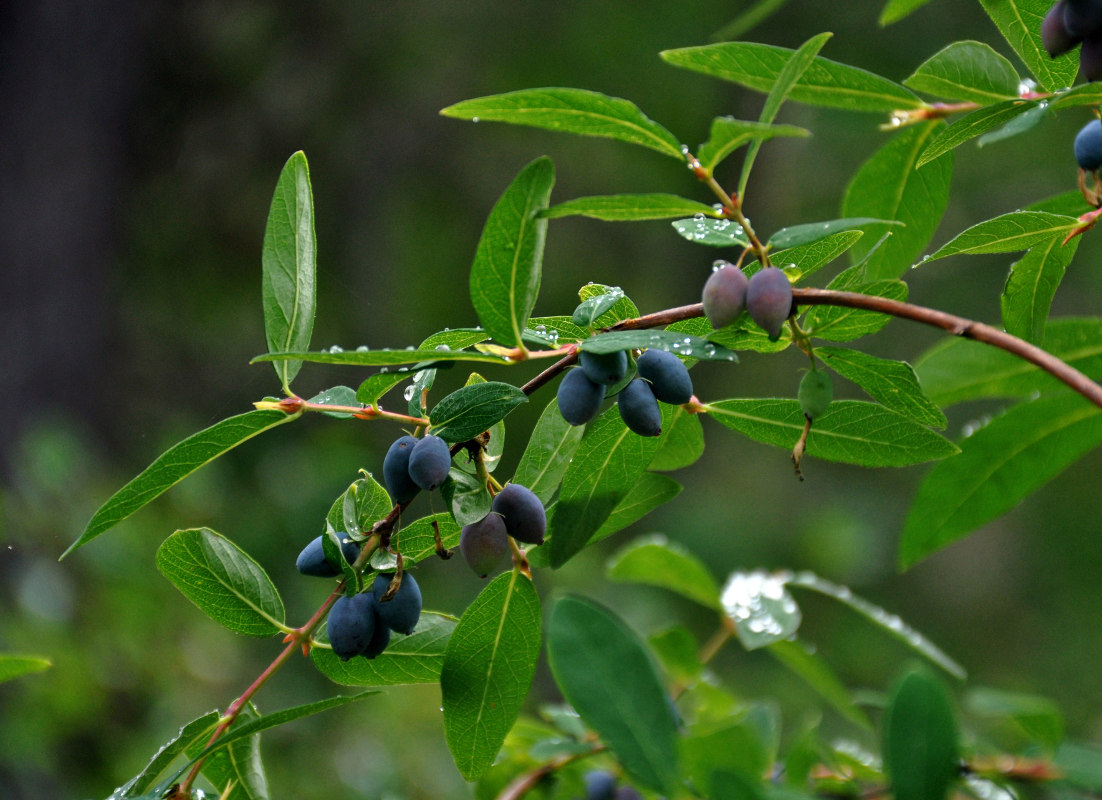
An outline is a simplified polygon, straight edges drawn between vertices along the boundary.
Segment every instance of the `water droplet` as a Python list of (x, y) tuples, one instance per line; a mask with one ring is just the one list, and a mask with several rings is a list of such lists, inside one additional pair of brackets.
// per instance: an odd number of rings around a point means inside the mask
[(328, 352), (335, 354), (343, 352), (343, 348), (337, 345), (333, 345), (329, 348)]
[(479, 123), (481, 119), (477, 116), (475, 116), (470, 119), (474, 123)]
[(705, 356), (711, 358), (716, 354), (716, 346), (710, 343), (703, 346), (703, 352)]
[(365, 345), (361, 345), (356, 348), (356, 352), (368, 352), (370, 351), (370, 347)]
[(535, 328), (535, 331), (540, 333), (544, 333), (548, 330), (547, 329), (546, 325), (542, 324), (538, 324)]
[(451, 349), (449, 345), (443, 343), (437, 345), (434, 349), (438, 351), (450, 351)]
[(704, 214), (699, 212), (694, 215), (693, 219), (698, 223), (704, 222), (705, 218)]
[(686, 144), (680, 144), (680, 152), (685, 156), (689, 155), (690, 150), (689, 146)]
[(404, 389), (403, 395), (404, 399), (408, 402), (412, 400), (416, 391), (415, 385), (411, 384)]
[(724, 213), (725, 207), (721, 203), (717, 203), (712, 205), (713, 210), (718, 214)]
[(728, 266), (733, 266), (729, 261), (722, 259), (715, 259), (712, 264), (712, 271), (715, 272), (720, 270)]

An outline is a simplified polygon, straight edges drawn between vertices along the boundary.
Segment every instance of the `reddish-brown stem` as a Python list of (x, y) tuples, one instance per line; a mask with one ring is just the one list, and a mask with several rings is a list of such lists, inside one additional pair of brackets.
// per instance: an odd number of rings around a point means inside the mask
[(495, 800), (518, 800), (544, 780), (558, 770), (574, 762), (601, 752), (607, 748), (602, 744), (598, 744), (592, 749), (586, 752), (560, 756), (528, 772), (522, 774), (509, 783), (497, 796)]

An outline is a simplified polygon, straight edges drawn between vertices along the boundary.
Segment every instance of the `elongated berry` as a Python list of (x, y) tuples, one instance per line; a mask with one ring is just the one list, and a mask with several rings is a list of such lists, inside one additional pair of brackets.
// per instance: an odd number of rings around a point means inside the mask
[(1042, 21), (1041, 31), (1042, 43), (1049, 55), (1054, 58), (1074, 48), (1082, 38), (1071, 35), (1067, 28), (1064, 17), (1066, 0), (1061, 0), (1052, 6)]
[(374, 599), (370, 593), (362, 593), (352, 597), (342, 596), (334, 604), (329, 613), (327, 624), (329, 640), (335, 654), (344, 661), (362, 653), (375, 636), (376, 618), (374, 607)]
[(798, 391), (798, 400), (804, 414), (811, 419), (816, 419), (826, 411), (833, 398), (833, 389), (829, 375), (820, 369), (807, 372), (801, 380)]
[(546, 510), (539, 499), (529, 488), (509, 482), (494, 498), (491, 510), (502, 517), (507, 533), (518, 541), (530, 544), (538, 545), (543, 543), (547, 524)]
[[(323, 537), (319, 536), (306, 545), (300, 553), (296, 561), (296, 568), (302, 574), (310, 576), (327, 578), (339, 575), (341, 571), (339, 565), (334, 564), (325, 558), (323, 542)], [(350, 539), (344, 532), (337, 532), (337, 536), (341, 541), (341, 547), (345, 560), (350, 564), (358, 557), (360, 550), (358, 544)]]
[(420, 487), (414, 482), (409, 473), (409, 460), (412, 451), (419, 441), (413, 436), (405, 435), (396, 440), (389, 448), (383, 462), (383, 472), (385, 484), (394, 503), (401, 504), (407, 503), (420, 491)]
[(1102, 167), (1102, 123), (1097, 119), (1091, 119), (1080, 131), (1074, 139), (1074, 152), (1077, 163), (1083, 170), (1094, 171)]
[(692, 381), (688, 371), (681, 359), (669, 351), (651, 348), (641, 354), (637, 360), (637, 368), (639, 377), (649, 382), (654, 396), (662, 402), (678, 405), (689, 402), (693, 395)]
[(783, 271), (774, 267), (766, 267), (752, 276), (749, 281), (747, 291), (747, 310), (754, 321), (766, 331), (771, 341), (775, 341), (779, 338), (784, 323), (791, 313), (793, 301), (792, 287)]
[(410, 477), (420, 488), (430, 491), (437, 489), (447, 479), (451, 464), (451, 457), (447, 443), (439, 437), (428, 434), (413, 447), (409, 457), (409, 465), (408, 469)]
[(571, 369), (564, 375), (557, 391), (557, 400), (561, 415), (571, 425), (584, 425), (596, 417), (599, 412), (604, 396), (605, 387), (590, 380), (582, 369)]
[(661, 414), (658, 403), (650, 386), (645, 380), (636, 377), (617, 396), (617, 402), (620, 414), (627, 427), (632, 431), (642, 436), (658, 436), (661, 432)]
[(714, 328), (722, 328), (734, 322), (745, 308), (748, 279), (742, 270), (729, 264), (714, 271), (703, 285), (702, 301), (706, 317)]
[(422, 597), (420, 589), (412, 574), (403, 571), (401, 583), (396, 593), (388, 600), (382, 600), (394, 577), (394, 574), (378, 574), (372, 584), (372, 592), (375, 597), (378, 618), (391, 630), (406, 635), (412, 634), (421, 614), (422, 606)]
[(368, 659), (373, 659), (382, 653), (389, 644), (391, 637), (391, 628), (386, 625), (379, 614), (379, 603), (371, 591), (364, 594), (368, 596), (375, 622), (372, 635), (360, 654)]
[(579, 363), (582, 370), (588, 378), (596, 384), (605, 385), (612, 385), (622, 380), (627, 373), (628, 360), (626, 351), (618, 351), (611, 353), (594, 353), (583, 350), (579, 355)]
[(509, 551), (508, 537), (502, 516), (491, 512), (488, 516), (477, 522), (469, 524), (462, 529), (460, 540), (460, 551), (467, 563), (476, 574), (483, 578), (498, 567)]

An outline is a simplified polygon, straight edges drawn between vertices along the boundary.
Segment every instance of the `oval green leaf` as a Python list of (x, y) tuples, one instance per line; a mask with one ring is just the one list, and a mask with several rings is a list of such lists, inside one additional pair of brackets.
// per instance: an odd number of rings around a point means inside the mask
[(550, 219), (574, 216), (582, 216), (604, 221), (639, 221), (663, 219), (700, 213), (713, 216), (717, 213), (711, 206), (671, 194), (649, 193), (645, 194), (628, 194), (582, 197), (560, 203), (540, 212), (540, 216)]
[(958, 735), (954, 711), (946, 690), (940, 680), (925, 670), (916, 670), (905, 675), (896, 683), (884, 720), (883, 742), (885, 766), (895, 800), (945, 800), (951, 784), (959, 772)]
[(1010, 62), (987, 45), (976, 41), (960, 41), (948, 45), (917, 68), (915, 72), (902, 83), (914, 90), (949, 99), (986, 104), (1018, 98), (1019, 77)]
[(502, 382), (484, 382), (465, 386), (444, 397), (430, 412), (431, 432), (451, 443), (465, 441), (485, 431), (502, 419), (517, 406), (527, 401), (527, 396), (518, 387)]
[(710, 608), (719, 610), (719, 588), (712, 575), (704, 565), (684, 547), (660, 534), (638, 538), (609, 558), (607, 576), (614, 581), (641, 583), (665, 588)]
[(383, 654), (373, 659), (359, 658), (341, 661), (326, 644), (327, 636), (319, 636), (318, 641), (324, 644), (311, 648), (311, 658), (316, 668), (336, 684), (358, 686), (381, 686), (432, 683), (439, 681), (447, 643), (457, 623), (454, 617), (434, 612), (423, 612), (413, 634), (406, 636), (395, 633)]

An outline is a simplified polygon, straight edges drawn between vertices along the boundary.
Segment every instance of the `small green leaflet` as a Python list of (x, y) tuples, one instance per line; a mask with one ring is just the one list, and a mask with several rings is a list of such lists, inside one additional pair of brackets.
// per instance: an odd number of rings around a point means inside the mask
[(773, 263), (785, 266), (786, 271), (793, 269), (797, 271), (801, 279), (815, 272), (848, 250), (864, 235), (861, 230), (845, 230), (807, 244), (780, 250), (772, 254)]
[[(283, 168), (271, 203), (263, 244), (262, 259), (262, 292), (267, 346), (270, 352), (294, 352), (308, 349), (314, 323), (316, 252), (313, 199), (306, 156), (300, 151), (291, 156)], [(290, 383), (302, 365), (294, 359), (273, 364), (286, 393), (290, 395)]]
[(717, 165), (742, 146), (771, 139), (777, 137), (792, 137), (803, 138), (812, 135), (806, 129), (789, 125), (775, 125), (764, 122), (750, 122), (727, 116), (714, 118), (711, 124), (708, 140), (701, 145), (695, 154), (702, 167), (709, 173), (713, 172)]
[(607, 567), (607, 576), (614, 581), (640, 583), (662, 587), (715, 610), (719, 610), (719, 588), (708, 569), (684, 547), (660, 534), (655, 534), (645, 537), (638, 537), (611, 557)]
[(948, 45), (925, 62), (909, 77), (903, 81), (904, 85), (914, 90), (958, 101), (969, 101), (985, 105), (1018, 98), (1019, 76), (1009, 61), (985, 44), (977, 41), (960, 41)]
[(451, 443), (462, 442), (480, 434), (502, 419), (518, 405), (527, 401), (527, 396), (517, 387), (501, 382), (481, 382), (462, 387), (441, 399), (430, 414), (431, 432)]
[(843, 377), (859, 386), (871, 397), (887, 407), (921, 424), (943, 429), (947, 423), (944, 413), (924, 395), (913, 368), (907, 362), (884, 359), (851, 349), (821, 346), (815, 348), (815, 353), (830, 368)]
[(1020, 260), (1011, 265), (1000, 299), (1003, 324), (1007, 332), (1032, 343), (1040, 345), (1044, 341), (1045, 327), (1052, 300), (1079, 243), (1079, 237), (1074, 238), (1065, 245), (1058, 236), (1050, 240), (1033, 246)]
[(977, 224), (959, 234), (932, 254), (923, 259), (922, 263), (957, 254), (985, 254), (1023, 251), (1057, 237), (1062, 238), (1078, 224), (1078, 220), (1072, 217), (1038, 211), (1015, 211)]
[(1042, 90), (1057, 91), (1074, 84), (1078, 69), (1078, 49), (1052, 59), (1044, 49), (1040, 35), (1042, 20), (1053, 4), (1050, 0), (978, 0), (1008, 42), (1036, 79)]
[(716, 215), (716, 211), (709, 205), (670, 194), (650, 193), (646, 194), (625, 194), (583, 197), (557, 204), (541, 212), (539, 216), (550, 219), (573, 216), (582, 216), (605, 221), (638, 221), (664, 219), (694, 214)]
[(761, 570), (751, 572), (737, 572), (730, 574), (720, 594), (720, 601), (724, 612), (734, 625), (739, 640), (747, 650), (762, 648), (790, 638), (795, 634), (802, 620), (802, 613), (785, 586), (789, 573), (772, 574)]
[(628, 774), (641, 785), (660, 793), (675, 794), (678, 786), (678, 733), (670, 699), (662, 684), (645, 643), (621, 620), (606, 609), (582, 598), (568, 596), (560, 599), (553, 607), (548, 625), (548, 658), (555, 681), (566, 699), (615, 755)]
[(964, 669), (927, 638), (895, 615), (853, 593), (848, 587), (832, 583), (809, 571), (802, 571), (786, 577), (787, 586), (811, 590), (840, 602), (958, 679), (963, 680), (967, 677)]
[(368, 475), (353, 482), (332, 504), (326, 518), (326, 530), (349, 533), (355, 536), (365, 534), (371, 530), (374, 523), (386, 517), (393, 507), (389, 494), (372, 476)]
[(1024, 111), (995, 130), (984, 134), (978, 138), (977, 143), (978, 148), (1025, 133), (1037, 126), (1046, 115), (1051, 105), (1044, 102), (1032, 104)]
[(779, 230), (770, 237), (768, 244), (772, 248), (782, 250), (814, 243), (836, 234), (875, 224), (894, 226), (900, 226), (904, 224), (897, 221), (863, 217), (832, 220), (823, 222), (809, 223), (786, 227)]
[(541, 619), (539, 599), (530, 579), (514, 570), (501, 574), (487, 585), (466, 610), (448, 641), (440, 677), (446, 741), (461, 774), (468, 780), (478, 779), (493, 762), (517, 716), (532, 681), (541, 645)]
[[(959, 452), (954, 444), (930, 429), (878, 404), (859, 401), (836, 400), (814, 424), (808, 437), (806, 453), (814, 458), (866, 466), (903, 466), (941, 459)], [(800, 437), (805, 421), (797, 399), (725, 399), (708, 405), (709, 412), (717, 421), (762, 443), (791, 449)]]
[(484, 481), (465, 471), (453, 466), (449, 472), (449, 476), (441, 487), (441, 494), (455, 521), (460, 527), (482, 520), (491, 510), (492, 498)]
[(910, 511), (901, 537), (899, 558), (901, 566), (910, 567), (930, 554), (1005, 513), (1102, 442), (1102, 412), (1077, 394), (1063, 393), (1021, 403), (960, 441), (960, 455), (934, 467), (923, 481)]
[[(857, 111), (882, 112), (921, 107), (923, 102), (907, 88), (873, 73), (817, 56), (790, 91), (789, 96), (793, 101)], [(763, 44), (744, 42), (728, 42), (717, 44), (663, 51), (659, 55), (669, 63), (742, 85), (760, 92), (769, 92), (794, 52), (790, 49)]]
[(879, 24), (883, 26), (896, 22), (904, 18), (930, 1), (928, 0), (888, 0), (880, 15)]
[[(414, 366), (413, 370), (382, 371), (365, 379), (358, 388), (356, 395), (357, 401), (366, 405), (376, 405), (381, 397), (395, 386), (410, 377), (410, 373), (420, 368), (429, 367), (432, 362), (425, 362)], [(489, 336), (480, 329), (459, 328), (439, 332), (426, 338), (417, 349), (421, 351), (436, 350), (443, 351), (460, 350), (485, 341)]]
[(1048, 756), (1052, 755), (1064, 740), (1066, 727), (1064, 716), (1059, 706), (1051, 699), (1036, 695), (1005, 691), (981, 686), (969, 691), (965, 701), (969, 714), (1003, 724), (1008, 723), (1020, 730), (1031, 744), (1040, 744)]
[[(359, 403), (356, 397), (356, 392), (349, 387), (343, 385), (330, 388), (308, 399), (307, 402), (321, 405), (344, 406), (350, 406), (357, 407)], [(348, 419), (353, 417), (353, 413), (340, 411), (323, 412), (327, 416), (340, 419)]]
[[(437, 682), (443, 665), (445, 648), (458, 620), (447, 615), (427, 611), (422, 613), (413, 634), (406, 636), (395, 633), (383, 654), (373, 659), (359, 658), (341, 661), (328, 646), (314, 646), (311, 650), (311, 657), (316, 668), (333, 682), (343, 685), (364, 686), (386, 686)], [(328, 642), (327, 637), (318, 637), (321, 641)]]
[(741, 13), (734, 19), (710, 37), (711, 40), (719, 41), (739, 39), (747, 32), (772, 15), (782, 7), (788, 0), (757, 0), (759, 1)]
[(575, 309), (572, 315), (572, 322), (581, 329), (590, 330), (597, 326), (597, 321), (604, 315), (616, 307), (625, 297), (623, 290), (619, 287), (611, 287), (607, 293), (593, 295), (586, 298)]
[(896, 683), (885, 716), (883, 728), (884, 764), (895, 800), (945, 800), (952, 784), (960, 772), (960, 760), (956, 719), (948, 693), (939, 679), (925, 670), (915, 670), (905, 675)]
[(521, 90), (464, 101), (443, 109), (440, 113), (445, 116), (476, 121), (498, 121), (581, 135), (611, 138), (651, 149), (679, 160), (683, 159), (679, 140), (662, 126), (645, 116), (637, 106), (629, 101), (590, 91), (571, 88), (549, 87)]
[[(944, 407), (971, 400), (990, 397), (1022, 397), (1064, 386), (1057, 379), (1033, 365), (994, 347), (962, 338), (951, 338), (943, 341), (931, 348), (915, 362), (916, 371), (929, 397), (937, 404)], [(1102, 377), (1102, 318), (1064, 318), (1050, 321), (1046, 329), (1045, 346), (1047, 351), (1096, 380)]]
[(970, 140), (984, 134), (993, 129), (1007, 124), (1037, 107), (1036, 103), (1029, 101), (1009, 100), (980, 108), (965, 115), (940, 131), (938, 135), (932, 139), (917, 161), (916, 168), (921, 167)]
[(699, 415), (691, 413), (680, 406), (663, 406), (662, 428), (665, 434), (661, 448), (648, 465), (650, 471), (672, 471), (689, 466), (694, 463), (702, 456), (705, 446), (702, 426)]
[(1057, 92), (1049, 103), (1049, 108), (1055, 110), (1060, 108), (1087, 105), (1097, 105), (1102, 102), (1102, 87), (1095, 83), (1088, 83), (1063, 91)]
[(690, 218), (676, 220), (671, 223), (676, 232), (686, 240), (699, 244), (715, 247), (734, 247), (745, 248), (750, 246), (750, 242), (741, 226), (732, 220), (724, 218), (720, 219), (709, 218), (702, 214), (697, 214)]
[(108, 530), (160, 495), (191, 473), (243, 442), (267, 430), (298, 418), (298, 414), (289, 415), (281, 411), (269, 410), (256, 410), (226, 419), (179, 442), (160, 456), (148, 467), (118, 491), (97, 510), (78, 539), (62, 554), (61, 559)]
[(579, 350), (596, 353), (608, 353), (632, 349), (659, 349), (668, 351), (680, 356), (693, 358), (699, 360), (737, 362), (737, 355), (723, 346), (700, 337), (673, 330), (623, 330), (604, 333), (583, 340), (579, 345)]
[(175, 737), (164, 744), (141, 772), (113, 793), (107, 800), (131, 800), (153, 789), (161, 773), (165, 771), (176, 758), (187, 750), (208, 740), (220, 718), (219, 711), (212, 710), (182, 726)]
[[(836, 306), (821, 305), (812, 307), (807, 314), (802, 325), (807, 332), (815, 337), (834, 342), (849, 341), (879, 331), (892, 320), (891, 316), (873, 311)], [(832, 281), (829, 288), (849, 291), (901, 301), (907, 298), (908, 286), (900, 280), (881, 280), (866, 284), (849, 284), (848, 278), (858, 273), (844, 273), (837, 276), (843, 280)]]
[(177, 530), (161, 544), (156, 555), (157, 569), (201, 610), (218, 623), (239, 634), (264, 637), (285, 629), (285, 613), (282, 599), (265, 571), (247, 554), (226, 538), (207, 528)]
[(439, 530), (442, 545), (446, 550), (458, 545), (460, 534), (460, 528), (447, 512), (440, 512), (419, 519), (400, 529), (392, 538), (392, 546), (400, 551), (407, 562), (417, 563), (435, 554), (435, 528)]
[[(528, 322), (528, 334), (538, 337), (538, 341), (547, 346), (554, 347), (582, 340), (589, 335), (589, 331), (574, 324), (571, 317), (565, 316), (556, 316), (552, 317), (531, 317)], [(625, 302), (631, 302), (624, 297)]]
[(585, 429), (581, 426), (572, 426), (564, 420), (558, 409), (557, 401), (553, 398), (544, 409), (532, 432), (513, 477), (513, 481), (531, 490), (545, 506), (549, 503), (557, 490), (562, 478), (581, 442)]
[[(201, 770), (203, 777), (216, 787), (233, 787), (223, 793), (219, 800), (270, 800), (268, 782), (260, 751), (260, 737), (258, 733), (229, 737), (257, 722), (261, 717), (254, 704), (250, 702), (241, 710), (226, 736), (228, 741), (223, 742), (221, 736), (217, 743), (222, 746), (212, 750)], [(193, 743), (186, 753), (197, 761), (201, 748), (201, 743)]]
[[(846, 189), (841, 212), (842, 217), (871, 217), (901, 221), (905, 227), (893, 229), (892, 236), (871, 254), (865, 264), (866, 280), (899, 278), (913, 265), (934, 234), (947, 206), (953, 169), (953, 154), (948, 153), (918, 169), (917, 160), (933, 138), (945, 127), (942, 121), (908, 126), (898, 133), (863, 164)], [(850, 252), (856, 262), (871, 251), (875, 243), (862, 241)]]
[(47, 658), (36, 656), (28, 656), (0, 653), (0, 683), (6, 682), (25, 675), (43, 671), (52, 666), (52, 662)]
[(501, 346), (522, 347), (522, 335), (539, 291), (547, 222), (537, 215), (547, 207), (554, 180), (554, 168), (549, 158), (541, 157), (527, 165), (518, 175), (495, 204), (483, 229), (476, 251), (469, 281), (471, 300), (482, 326)]

